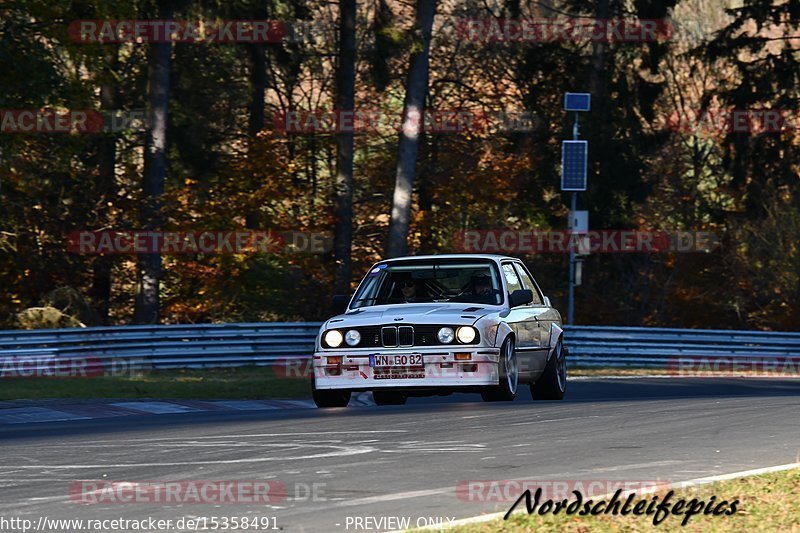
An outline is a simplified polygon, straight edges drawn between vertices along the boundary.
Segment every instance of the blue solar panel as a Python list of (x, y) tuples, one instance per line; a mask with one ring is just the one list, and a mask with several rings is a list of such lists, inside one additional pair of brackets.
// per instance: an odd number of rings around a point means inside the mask
[(587, 167), (588, 141), (582, 140), (568, 140), (562, 142), (562, 164), (561, 187), (562, 191), (585, 191), (587, 183)]
[(564, 110), (569, 111), (589, 111), (591, 103), (591, 93), (568, 93), (565, 94), (564, 101)]

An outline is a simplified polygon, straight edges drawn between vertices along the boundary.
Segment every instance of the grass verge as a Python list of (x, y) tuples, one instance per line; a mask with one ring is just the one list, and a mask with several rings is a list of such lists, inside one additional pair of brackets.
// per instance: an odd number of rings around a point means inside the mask
[(3, 378), (0, 390), (0, 400), (69, 398), (74, 399), (131, 398), (212, 399), (246, 399), (301, 398), (310, 397), (310, 385), (308, 379), (290, 378), (276, 374), (271, 367), (248, 367), (196, 369), (154, 370), (144, 371), (135, 375), (117, 376), (104, 376), (81, 378)]
[[(673, 505), (680, 499), (689, 501), (695, 498), (709, 503), (711, 496), (716, 496), (715, 502), (739, 500), (736, 513), (730, 516), (718, 516), (699, 514), (691, 517), (685, 527), (681, 525), (684, 516), (670, 515), (657, 526), (653, 526), (653, 516), (617, 515), (581, 516), (560, 514), (528, 515), (524, 512), (513, 516), (507, 521), (500, 519), (484, 523), (458, 527), (451, 530), (458, 533), (521, 532), (549, 532), (596, 533), (656, 531), (660, 533), (681, 532), (729, 532), (762, 531), (800, 532), (800, 469), (784, 471), (720, 482), (675, 491), (671, 501)], [(636, 502), (640, 499), (651, 499), (654, 495), (637, 495)], [(666, 491), (659, 493), (661, 502)], [(526, 508), (523, 501), (518, 508)]]

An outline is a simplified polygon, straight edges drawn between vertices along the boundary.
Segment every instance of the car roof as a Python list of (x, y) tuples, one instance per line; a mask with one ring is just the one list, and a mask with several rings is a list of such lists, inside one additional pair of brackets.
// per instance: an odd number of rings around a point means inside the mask
[(520, 260), (518, 258), (495, 254), (437, 254), (433, 255), (406, 256), (382, 260), (378, 263), (388, 263), (397, 261), (414, 260), (449, 259), (486, 259), (498, 262), (502, 260)]

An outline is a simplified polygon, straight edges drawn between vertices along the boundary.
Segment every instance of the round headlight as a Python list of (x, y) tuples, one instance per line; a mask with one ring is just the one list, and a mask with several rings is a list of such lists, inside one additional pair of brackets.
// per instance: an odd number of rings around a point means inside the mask
[(444, 327), (439, 329), (437, 333), (437, 337), (440, 342), (444, 344), (448, 344), (452, 342), (454, 338), (454, 333), (452, 328)]
[(476, 332), (474, 328), (470, 326), (462, 327), (457, 329), (457, 337), (459, 342), (466, 344), (468, 344), (474, 341), (476, 337)]
[(354, 346), (358, 345), (361, 339), (360, 333), (356, 330), (348, 330), (345, 335), (345, 342), (350, 346)]
[(342, 334), (337, 330), (330, 330), (325, 333), (324, 338), (326, 344), (331, 347), (335, 348), (341, 345), (343, 340)]

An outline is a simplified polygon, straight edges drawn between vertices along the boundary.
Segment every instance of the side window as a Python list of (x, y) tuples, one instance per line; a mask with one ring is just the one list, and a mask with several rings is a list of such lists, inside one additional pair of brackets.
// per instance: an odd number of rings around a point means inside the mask
[(521, 264), (515, 264), (517, 270), (520, 278), (521, 279), (525, 289), (530, 289), (533, 294), (533, 299), (530, 305), (543, 305), (543, 300), (541, 295), (536, 285), (530, 276), (525, 269)]
[(506, 280), (508, 287), (508, 293), (510, 294), (517, 290), (522, 289), (522, 286), (516, 273), (511, 263), (504, 263), (502, 266), (504, 276)]

